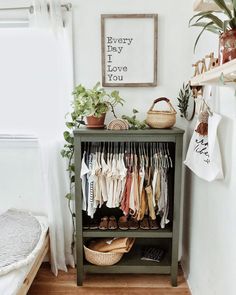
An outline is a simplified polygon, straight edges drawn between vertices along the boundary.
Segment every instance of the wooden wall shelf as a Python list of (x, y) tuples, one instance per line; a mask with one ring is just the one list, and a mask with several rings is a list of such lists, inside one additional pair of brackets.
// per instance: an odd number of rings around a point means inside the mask
[[(220, 11), (221, 9), (212, 1), (196, 0), (194, 3), (194, 11), (206, 11), (211, 10)], [(232, 4), (230, 2), (232, 1), (228, 0), (229, 4), (229, 7), (232, 8)]]
[(213, 69), (195, 77), (193, 77), (190, 81), (191, 86), (198, 86), (210, 84), (220, 84), (221, 80), (220, 79), (223, 74), (224, 78), (224, 83), (231, 82), (236, 82), (236, 59), (233, 60)]

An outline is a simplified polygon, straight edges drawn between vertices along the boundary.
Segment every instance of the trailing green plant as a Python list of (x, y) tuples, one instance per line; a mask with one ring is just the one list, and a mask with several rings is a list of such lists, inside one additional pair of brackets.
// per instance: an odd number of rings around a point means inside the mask
[(179, 103), (178, 102), (178, 107), (180, 111), (181, 115), (179, 116), (187, 118), (186, 117), (187, 115), (188, 103), (189, 105), (189, 99), (190, 99), (192, 95), (192, 91), (190, 87), (190, 84), (188, 83), (185, 85), (183, 82), (183, 86), (180, 90), (179, 95), (177, 98)]
[(146, 123), (144, 122), (146, 121), (139, 121), (136, 116), (137, 113), (140, 113), (135, 109), (133, 109), (133, 115), (131, 116), (124, 115), (123, 114), (122, 119), (127, 120), (130, 126), (130, 129), (136, 129), (134, 130), (141, 129), (146, 129), (148, 127)]
[(65, 198), (67, 199), (68, 203), (68, 207), (71, 215), (72, 221), (73, 230), (72, 237), (71, 250), (73, 254), (73, 252), (75, 244), (75, 235), (76, 231), (75, 224), (75, 214), (73, 211), (72, 204), (72, 200), (74, 200), (74, 195), (75, 175), (74, 154), (74, 141), (73, 130), (80, 127), (80, 120), (79, 122), (80, 117), (73, 111), (69, 114), (67, 114), (66, 118), (70, 117), (68, 121), (65, 122), (66, 126), (69, 130), (68, 132), (68, 130), (63, 133), (64, 138), (66, 142), (63, 149), (61, 150), (61, 154), (63, 158), (67, 158), (68, 162), (67, 163), (67, 170), (69, 174), (69, 191), (66, 195)]
[[(189, 22), (189, 26), (196, 27), (202, 27), (202, 29), (196, 39), (194, 46), (194, 53), (196, 48), (196, 47), (200, 38), (204, 31), (209, 31), (218, 35), (220, 35), (225, 32), (227, 31), (236, 29), (236, 0), (231, 0), (233, 7), (232, 11), (230, 10), (225, 1), (226, 0), (213, 0), (215, 3), (222, 11), (218, 12), (211, 10), (198, 13), (191, 18)], [(223, 16), (222, 19), (218, 17), (219, 15)]]
[(99, 117), (110, 109), (115, 117), (116, 117), (114, 109), (117, 104), (123, 105), (124, 100), (120, 97), (118, 91), (114, 91), (109, 94), (104, 89), (100, 87), (99, 81), (92, 89), (87, 89), (81, 84), (76, 87), (75, 88), (72, 94), (74, 95), (74, 99), (72, 103), (72, 111), (65, 116), (67, 120), (65, 124), (68, 130), (64, 131), (63, 135), (65, 142), (64, 146), (61, 152), (62, 158), (67, 158), (68, 162), (67, 166), (67, 170), (69, 174), (70, 190), (65, 197), (68, 201), (68, 207), (72, 218), (73, 232), (71, 248), (72, 252), (74, 248), (75, 242), (75, 214), (72, 207), (72, 200), (74, 200), (75, 176), (74, 153), (74, 138), (73, 131), (78, 128), (80, 128), (81, 122), (83, 122), (83, 117), (89, 115), (93, 115)]
[(100, 117), (110, 109), (115, 117), (116, 117), (114, 109), (118, 104), (123, 105), (124, 100), (120, 97), (119, 92), (115, 90), (110, 93), (106, 92), (104, 89), (100, 87), (100, 81), (91, 89), (87, 89), (81, 84), (77, 86), (73, 92), (74, 98), (75, 98), (73, 103), (74, 111), (77, 116), (91, 116)]

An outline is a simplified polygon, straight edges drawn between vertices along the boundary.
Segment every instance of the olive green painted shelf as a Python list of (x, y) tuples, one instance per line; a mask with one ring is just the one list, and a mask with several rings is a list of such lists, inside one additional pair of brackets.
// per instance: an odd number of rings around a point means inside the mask
[(142, 254), (142, 249), (140, 246), (136, 246), (129, 252), (131, 253), (126, 253), (118, 263), (112, 266), (96, 266), (89, 263), (85, 260), (84, 264), (84, 268), (86, 272), (99, 273), (154, 273), (169, 274), (171, 270), (170, 266), (171, 264), (171, 253), (167, 250), (161, 262), (157, 262), (147, 261), (141, 260)]
[(168, 229), (152, 230), (144, 230), (140, 229), (136, 230), (125, 230), (127, 231), (121, 230), (108, 230), (104, 231), (100, 230), (84, 230), (83, 233), (83, 237), (105, 238), (108, 237), (123, 237), (142, 238), (168, 238), (172, 238), (172, 233), (171, 229), (166, 228)]
[[(77, 265), (77, 286), (83, 285), (84, 272), (101, 273), (148, 273), (171, 274), (171, 280), (172, 286), (177, 286), (178, 258), (179, 234), (180, 208), (181, 188), (182, 166), (182, 158), (183, 130), (177, 128), (165, 129), (126, 130), (118, 131), (89, 129), (83, 128), (74, 131), (75, 159), (75, 193), (76, 215), (76, 229), (77, 241), (76, 245)], [(163, 230), (131, 230), (125, 231), (117, 230), (113, 231), (89, 230), (83, 230), (82, 205), (82, 190), (80, 176), (82, 148), (85, 142), (168, 142), (173, 143), (174, 170), (171, 180), (171, 193), (172, 204), (170, 209), (172, 212), (172, 225)], [(133, 237), (137, 238), (135, 244), (130, 253), (124, 255), (120, 262), (112, 266), (95, 266), (90, 264), (84, 260), (83, 244), (89, 239), (104, 237)], [(155, 246), (159, 245), (164, 247), (167, 252), (164, 258), (160, 263), (144, 261), (141, 260), (141, 252), (139, 249), (139, 243), (146, 246), (150, 243)]]

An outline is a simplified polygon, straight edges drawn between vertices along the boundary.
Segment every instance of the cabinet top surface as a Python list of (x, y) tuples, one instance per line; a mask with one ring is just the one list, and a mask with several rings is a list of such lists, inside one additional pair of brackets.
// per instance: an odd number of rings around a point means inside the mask
[(124, 135), (168, 135), (183, 134), (185, 131), (181, 129), (174, 127), (173, 128), (167, 129), (154, 129), (134, 130), (128, 129), (130, 130), (116, 130), (96, 129), (92, 129), (82, 128), (74, 130), (74, 134), (77, 135)]

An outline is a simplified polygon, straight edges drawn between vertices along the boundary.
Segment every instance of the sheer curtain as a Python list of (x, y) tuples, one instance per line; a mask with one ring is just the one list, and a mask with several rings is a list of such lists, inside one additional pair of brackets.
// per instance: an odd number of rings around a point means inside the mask
[(67, 270), (66, 265), (74, 266), (74, 260), (71, 246), (73, 230), (72, 225), (72, 218), (69, 212), (68, 204), (65, 196), (69, 191), (69, 183), (68, 176), (66, 172), (66, 165), (65, 160), (61, 157), (60, 152), (63, 146), (63, 142), (62, 135), (65, 128), (63, 119), (65, 114), (69, 111), (70, 94), (73, 88), (73, 55), (72, 10), (66, 10), (62, 15), (62, 10), (60, 1), (54, 0), (34, 0), (34, 13), (30, 19), (31, 26), (35, 29), (46, 31), (51, 37), (58, 60), (58, 69), (62, 74), (60, 76), (61, 82), (58, 86), (62, 95), (62, 99), (59, 112), (57, 105), (53, 111), (53, 118), (57, 117), (59, 123), (50, 135), (50, 140), (41, 138), (42, 176), (44, 192), (47, 202), (48, 214), (50, 229), (51, 263), (53, 272), (57, 275), (58, 269)]
[[(29, 15), (30, 28), (16, 28), (0, 29), (1, 46), (0, 51), (0, 61), (1, 65), (0, 74), (1, 85), (0, 92), (1, 107), (0, 112), (0, 133), (22, 134), (36, 134), (39, 140), (39, 154), (34, 153), (34, 162), (26, 163), (28, 170), (35, 168), (35, 163), (39, 160), (39, 177), (37, 184), (34, 176), (34, 183), (29, 178), (27, 193), (33, 192), (31, 197), (36, 201), (30, 200), (28, 202), (43, 203), (49, 219), (51, 251), (51, 263), (53, 272), (57, 275), (58, 269), (67, 270), (66, 265), (74, 266), (74, 259), (71, 251), (72, 229), (72, 222), (65, 196), (69, 191), (69, 186), (65, 160), (61, 157), (60, 152), (63, 146), (63, 136), (65, 115), (70, 109), (71, 93), (73, 89), (73, 57), (72, 10), (62, 9), (60, 1), (54, 0), (33, 0), (34, 13)], [(21, 208), (18, 201), (17, 208), (29, 209), (31, 205), (22, 203)], [(9, 166), (14, 168), (17, 161), (17, 156), (14, 161), (9, 159)], [(21, 190), (19, 185), (12, 194), (18, 195)], [(40, 187), (39, 197), (35, 198), (36, 188)], [(5, 173), (0, 164), (0, 175)], [(13, 185), (10, 179), (8, 186)], [(25, 167), (21, 167), (22, 175)], [(15, 203), (11, 203), (11, 207), (15, 207)], [(32, 208), (35, 212), (35, 204)]]

